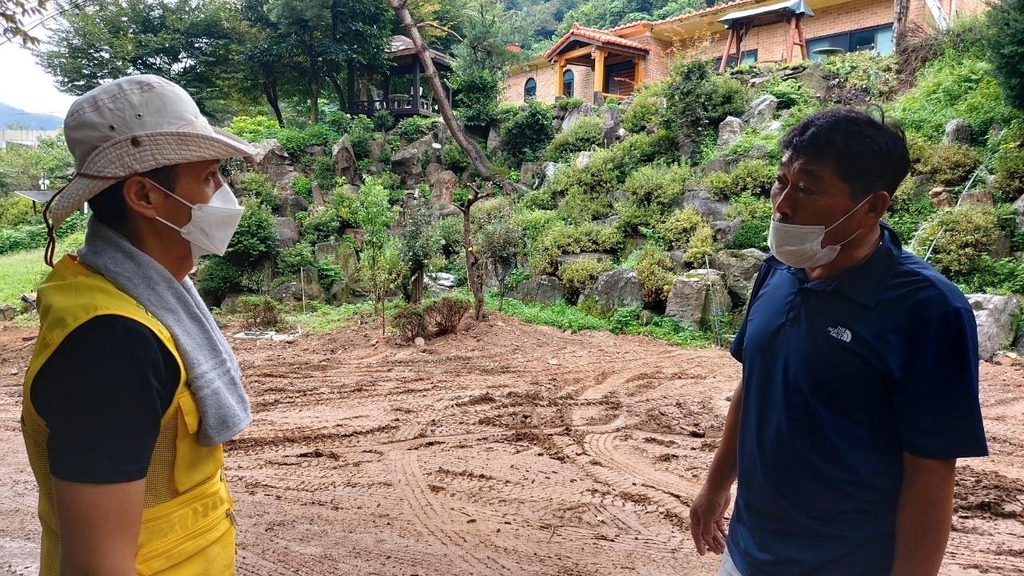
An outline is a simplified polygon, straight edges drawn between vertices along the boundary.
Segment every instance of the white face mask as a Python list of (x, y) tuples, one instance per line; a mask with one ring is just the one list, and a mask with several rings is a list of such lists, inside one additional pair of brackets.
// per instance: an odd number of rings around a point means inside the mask
[(824, 236), (828, 231), (834, 228), (855, 212), (869, 200), (869, 196), (829, 228), (822, 226), (797, 225), (780, 223), (773, 219), (770, 224), (768, 239), (769, 248), (774, 256), (783, 263), (795, 268), (805, 269), (823, 266), (833, 261), (840, 251), (841, 247), (859, 234), (860, 229), (852, 236), (839, 244), (822, 247)]
[(226, 183), (218, 189), (207, 204), (192, 204), (154, 182), (152, 183), (191, 208), (191, 219), (185, 226), (180, 228), (157, 216), (159, 221), (179, 231), (183, 237), (190, 242), (193, 258), (197, 259), (201, 256), (211, 254), (223, 256), (239, 223), (244, 210), (238, 203), (230, 187)]

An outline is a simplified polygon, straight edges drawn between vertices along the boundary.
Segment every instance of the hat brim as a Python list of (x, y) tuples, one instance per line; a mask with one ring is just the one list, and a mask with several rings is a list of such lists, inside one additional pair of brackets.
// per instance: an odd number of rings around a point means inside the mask
[(160, 131), (130, 135), (108, 142), (96, 150), (69, 183), (50, 200), (47, 215), (55, 228), (90, 199), (111, 185), (128, 177), (163, 167), (194, 162), (251, 156), (256, 152), (246, 141), (217, 128), (210, 127), (211, 133), (188, 131)]

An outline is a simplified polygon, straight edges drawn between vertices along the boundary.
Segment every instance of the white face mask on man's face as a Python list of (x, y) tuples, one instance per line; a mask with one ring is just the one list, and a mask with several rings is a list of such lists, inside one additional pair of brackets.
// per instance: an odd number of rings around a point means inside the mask
[(868, 197), (832, 225), (828, 227), (820, 226), (785, 224), (772, 219), (769, 230), (768, 243), (772, 254), (780, 261), (794, 268), (813, 268), (823, 266), (832, 262), (845, 244), (860, 234), (860, 229), (846, 240), (838, 244), (825, 247), (821, 246), (826, 233), (837, 226), (872, 198)]
[(214, 254), (220, 256), (224, 254), (239, 223), (244, 210), (238, 203), (230, 187), (225, 183), (215, 193), (207, 204), (192, 204), (154, 182), (152, 183), (191, 208), (191, 220), (183, 227), (179, 227), (157, 216), (157, 220), (179, 231), (183, 237), (190, 242), (193, 258), (197, 259), (203, 255)]

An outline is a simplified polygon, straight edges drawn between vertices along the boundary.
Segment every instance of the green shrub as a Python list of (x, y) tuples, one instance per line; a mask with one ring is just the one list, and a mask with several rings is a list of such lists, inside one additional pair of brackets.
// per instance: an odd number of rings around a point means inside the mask
[(635, 267), (641, 286), (641, 294), (645, 304), (652, 306), (660, 304), (666, 300), (671, 289), (675, 277), (671, 260), (661, 247), (654, 243), (648, 243), (638, 251)]
[(39, 248), (46, 245), (47, 240), (46, 227), (42, 224), (22, 226), (11, 229), (4, 229), (0, 230), (0, 255), (15, 252)]
[(1024, 194), (1024, 151), (1019, 144), (1009, 144), (1003, 146), (996, 155), (994, 159), (994, 170), (995, 176), (992, 182), (992, 187), (998, 202), (1013, 202)]
[(343, 134), (350, 132), (353, 124), (353, 118), (343, 111), (337, 110), (333, 110), (322, 114), (321, 113), (320, 122), (328, 126), (338, 133)]
[(1024, 3), (1019, 0), (1007, 0), (992, 3), (985, 15), (986, 41), (988, 52), (988, 61), (991, 63), (994, 75), (1002, 89), (1005, 100), (1019, 111), (1024, 112), (1024, 79), (1021, 74), (1021, 63), (1024, 59)]
[[(529, 247), (529, 258), (531, 275), (549, 274), (554, 272), (559, 256), (587, 252), (618, 252), (624, 241), (622, 234), (614, 228), (590, 223), (575, 226), (557, 222), (544, 229)], [(527, 238), (530, 230), (526, 230)]]
[(501, 123), (502, 146), (509, 165), (514, 168), (520, 166), (524, 162), (530, 162), (540, 160), (543, 156), (544, 151), (554, 136), (553, 127), (553, 113), (550, 107), (536, 100), (530, 100), (523, 106), (517, 109), (513, 108), (508, 118)]
[(297, 174), (292, 181), (292, 190), (294, 194), (304, 199), (308, 203), (312, 205), (313, 201), (312, 182), (305, 175)]
[(746, 160), (737, 165), (730, 174), (713, 173), (706, 177), (705, 182), (712, 197), (718, 199), (729, 199), (744, 194), (765, 195), (769, 193), (776, 179), (777, 169), (775, 165), (765, 160), (758, 160)]
[(244, 328), (251, 330), (264, 330), (277, 328), (281, 321), (281, 306), (271, 298), (266, 296), (240, 296), (237, 301), (238, 311), (242, 317)]
[(233, 118), (229, 124), (223, 128), (230, 133), (249, 142), (260, 142), (267, 139), (278, 137), (278, 134), (281, 129), (275, 120), (264, 116), (249, 116), (241, 115)]
[(593, 161), (597, 161), (598, 157), (602, 156), (610, 164), (617, 182), (623, 182), (633, 172), (647, 164), (660, 160), (670, 163), (677, 162), (679, 158), (678, 142), (673, 134), (665, 130), (659, 130), (651, 134), (632, 134), (614, 146), (595, 155)]
[[(703, 259), (704, 253), (711, 248), (710, 241), (712, 237), (710, 225), (704, 217), (691, 207), (680, 210), (677, 210), (665, 221), (657, 225), (655, 229), (657, 235), (669, 248), (687, 250), (686, 261), (695, 262)], [(692, 254), (688, 253), (692, 250)]]
[(555, 102), (555, 107), (564, 111), (570, 111), (579, 108), (583, 103), (582, 98), (574, 97), (563, 97)]
[(596, 146), (600, 146), (602, 142), (602, 130), (603, 122), (601, 118), (591, 116), (581, 118), (568, 130), (556, 136), (550, 143), (545, 152), (545, 159), (555, 162), (571, 162), (580, 152), (590, 150)]
[(555, 173), (549, 192), (555, 198), (560, 198), (559, 209), (565, 218), (577, 222), (584, 222), (607, 217), (611, 212), (611, 204), (609, 196), (621, 182), (616, 172), (609, 152), (601, 151), (594, 155), (590, 162), (582, 168), (572, 165)]
[(340, 184), (348, 183), (336, 176), (332, 159), (326, 155), (315, 159), (313, 163), (314, 181), (319, 187), (322, 194), (326, 196)]
[(318, 280), (322, 290), (325, 294), (329, 294), (334, 284), (344, 278), (342, 268), (337, 264), (329, 260), (319, 260), (313, 263), (318, 273)]
[(936, 147), (930, 155), (922, 161), (918, 168), (921, 173), (931, 176), (933, 183), (938, 186), (951, 187), (957, 187), (966, 183), (978, 166), (980, 161), (973, 149), (964, 146), (946, 145), (941, 145)]
[(246, 204), (238, 227), (224, 255), (234, 263), (244, 267), (252, 267), (263, 260), (275, 258), (278, 252), (278, 240), (274, 217), (268, 208), (258, 203)]
[(778, 164), (782, 156), (779, 144), (783, 135), (783, 131), (771, 132), (764, 132), (755, 128), (749, 128), (742, 133), (739, 139), (725, 150), (725, 154), (729, 156), (744, 157), (749, 156), (756, 146), (760, 146), (767, 150), (764, 160), (774, 165)]
[(1004, 232), (1000, 227), (997, 214), (994, 209), (969, 206), (939, 211), (926, 223), (914, 245), (914, 251), (920, 256), (928, 256), (928, 260), (935, 268), (955, 282), (963, 281), (980, 272), (982, 264), (981, 256), (990, 254), (993, 247)]
[(768, 250), (767, 236), (773, 211), (771, 203), (769, 199), (745, 193), (733, 198), (726, 213), (726, 219), (738, 219), (742, 222), (732, 241), (732, 248), (739, 250), (750, 248), (754, 248), (764, 251)]
[(792, 79), (782, 80), (777, 77), (773, 77), (762, 89), (762, 93), (771, 95), (777, 98), (780, 108), (785, 109), (792, 108), (799, 105), (808, 103), (813, 99), (813, 95), (799, 82)]
[(339, 237), (341, 233), (342, 223), (337, 210), (332, 207), (324, 207), (310, 212), (303, 224), (302, 233), (302, 238), (303, 242), (313, 245), (317, 243), (330, 241)]
[(644, 84), (633, 93), (633, 100), (629, 107), (623, 114), (621, 124), (626, 131), (632, 134), (652, 132), (656, 130), (660, 121), (661, 103), (662, 95), (657, 85), (650, 85)]
[(893, 227), (904, 246), (910, 247), (915, 235), (922, 225), (934, 215), (935, 211), (928, 196), (928, 190), (916, 189), (914, 178), (907, 178), (900, 186), (894, 194), (890, 203), (889, 213), (884, 220)]
[(393, 315), (391, 324), (398, 333), (400, 340), (406, 342), (411, 342), (419, 337), (426, 337), (429, 333), (424, 307), (420, 305), (412, 304), (408, 304), (398, 309)]
[(398, 127), (399, 134), (405, 140), (409, 142), (415, 141), (431, 133), (437, 125), (440, 120), (436, 117), (431, 117), (411, 116), (399, 122)]
[(744, 112), (748, 101), (748, 94), (745, 87), (735, 79), (715, 74), (709, 61), (703, 60), (681, 60), (673, 65), (663, 91), (666, 98), (666, 107), (661, 119), (661, 126), (674, 135), (700, 142), (714, 132), (720, 122), (730, 115), (738, 116)]
[(441, 163), (447, 168), (455, 172), (459, 172), (468, 168), (470, 164), (470, 160), (468, 156), (462, 148), (456, 144), (452, 143), (443, 146), (441, 150)]
[(599, 275), (612, 269), (611, 261), (586, 258), (566, 262), (560, 265), (557, 274), (561, 281), (566, 301), (571, 302), (576, 302), (584, 291), (593, 285)]
[(982, 255), (976, 264), (977, 270), (975, 274), (966, 278), (961, 282), (965, 292), (972, 293), (1013, 294), (1024, 294), (1024, 262), (1016, 258), (1004, 258), (996, 260), (987, 255)]
[(315, 261), (314, 250), (312, 246), (306, 243), (298, 243), (294, 247), (283, 250), (278, 254), (276, 272), (279, 275), (293, 275), (297, 274), (301, 268), (314, 265)]
[(394, 125), (394, 118), (389, 110), (378, 110), (371, 116), (374, 131), (379, 132), (388, 132)]
[(271, 210), (275, 210), (278, 205), (278, 199), (274, 188), (266, 176), (258, 172), (248, 172), (240, 175), (238, 179), (238, 190), (243, 197), (250, 198), (261, 204)]
[(244, 292), (262, 292), (266, 287), (266, 277), (262, 271), (250, 269), (235, 264), (225, 257), (209, 256), (204, 258), (196, 274), (196, 287), (203, 296), (215, 302), (221, 302), (229, 293)]
[(540, 235), (550, 228), (563, 223), (559, 215), (555, 210), (549, 209), (541, 209), (533, 210), (525, 209), (516, 215), (517, 224), (522, 228), (527, 245), (532, 245), (536, 242)]
[(307, 148), (314, 146), (322, 146), (327, 147), (332, 146), (340, 139), (340, 134), (330, 127), (324, 124), (317, 124), (304, 128), (287, 128), (279, 130), (277, 137), (278, 141), (285, 149), (290, 157), (301, 162), (308, 161)]
[(363, 160), (368, 159), (370, 152), (370, 141), (373, 136), (372, 132), (368, 130), (364, 130), (358, 127), (354, 126), (349, 134), (350, 141), (355, 157), (359, 160)]
[[(881, 56), (872, 51), (865, 50), (843, 54), (828, 58), (824, 63), (827, 70), (836, 75), (839, 81), (850, 91), (858, 91), (868, 94), (873, 101), (886, 100), (893, 96), (899, 89), (898, 60), (895, 55)], [(843, 103), (842, 99), (835, 99), (836, 103)]]
[(24, 225), (35, 224), (41, 223), (41, 209), (34, 210), (32, 201), (19, 195), (12, 194), (0, 199), (0, 229), (12, 228)]
[(462, 319), (474, 305), (473, 300), (462, 295), (446, 295), (427, 303), (424, 309), (424, 314), (427, 324), (437, 336), (456, 333)]
[(629, 175), (623, 185), (622, 190), (626, 195), (626, 200), (616, 206), (616, 211), (620, 217), (619, 224), (625, 232), (630, 233), (652, 226), (663, 219), (671, 206), (684, 192), (685, 185), (691, 176), (689, 169), (684, 165), (667, 166), (659, 162), (641, 168)]

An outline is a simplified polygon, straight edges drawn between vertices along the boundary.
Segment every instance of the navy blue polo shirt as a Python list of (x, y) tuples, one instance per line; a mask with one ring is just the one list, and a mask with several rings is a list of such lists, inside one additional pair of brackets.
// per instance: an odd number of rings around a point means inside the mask
[(988, 455), (978, 398), (978, 352), (976, 327), (972, 309), (959, 290), (924, 261), (903, 250), (895, 233), (883, 222), (881, 246), (868, 260), (831, 278), (810, 283), (802, 270), (791, 268), (770, 256), (761, 267), (749, 310), (730, 352), (743, 366), (743, 395), (738, 444), (738, 491), (727, 544), (736, 565), (745, 576), (780, 575), (876, 576), (890, 574), (894, 553), (897, 504), (902, 480), (904, 451), (922, 458), (943, 459)]

